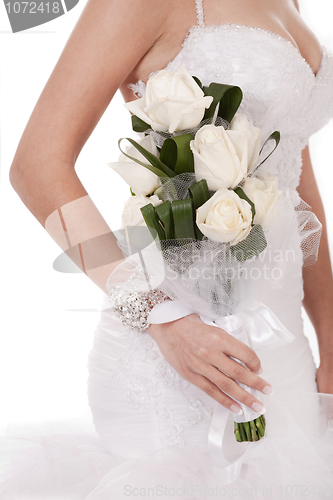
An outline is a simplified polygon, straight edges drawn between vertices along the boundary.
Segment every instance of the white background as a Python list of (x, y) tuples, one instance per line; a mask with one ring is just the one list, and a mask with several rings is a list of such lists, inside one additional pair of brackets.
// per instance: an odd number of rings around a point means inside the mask
[[(3, 3), (0, 3), (1, 91), (1, 248), (0, 383), (0, 421), (28, 420), (83, 415), (89, 416), (86, 392), (87, 360), (99, 314), (102, 292), (84, 274), (64, 274), (56, 272), (52, 266), (54, 259), (62, 252), (26, 208), (8, 182), (8, 172), (19, 140), (35, 104), (86, 2), (81, 0), (77, 6), (67, 14), (42, 26), (19, 33), (12, 34)], [(119, 228), (122, 203), (128, 198), (128, 186), (105, 164), (118, 158), (117, 139), (124, 136), (135, 136), (130, 127), (130, 115), (124, 108), (122, 95), (118, 91), (81, 152), (77, 162), (77, 172), (88, 192), (112, 229)], [(326, 209), (331, 245), (333, 249), (333, 198), (331, 194), (333, 178), (332, 141), (332, 120), (328, 126), (311, 138), (310, 144), (313, 164)], [(331, 0), (300, 0), (303, 17), (323, 44), (333, 49), (332, 23), (333, 19), (333, 4)], [(315, 333), (306, 318), (306, 333), (309, 338), (318, 365), (318, 354)], [(117, 126), (112, 122), (117, 118)], [(89, 312), (84, 309), (96, 309)]]

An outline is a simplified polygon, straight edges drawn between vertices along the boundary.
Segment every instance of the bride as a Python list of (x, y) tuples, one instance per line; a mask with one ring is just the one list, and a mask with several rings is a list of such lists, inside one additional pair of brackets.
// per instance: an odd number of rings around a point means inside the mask
[[(326, 124), (333, 115), (333, 57), (318, 41), (301, 19), (297, 3), (292, 0), (192, 0), (100, 2), (89, 0), (38, 101), (19, 144), (10, 171), (11, 184), (28, 208), (48, 232), (103, 292), (108, 293), (108, 278), (125, 261), (114, 236), (97, 210), (75, 172), (75, 162), (82, 148), (116, 92), (119, 88), (126, 102), (143, 96), (149, 74), (164, 69), (174, 71), (181, 65), (207, 85), (212, 81), (240, 86), (244, 93), (242, 108), (267, 137), (275, 129), (281, 132), (281, 146), (264, 167), (279, 178), (279, 188), (297, 192), (319, 218), (323, 228), (317, 263), (302, 270), (302, 255), (297, 234), (291, 238), (297, 259), (287, 265), (284, 286), (265, 295), (265, 304), (295, 337), (294, 342), (259, 354), (223, 329), (204, 321), (194, 311), (175, 320), (151, 324), (144, 333), (126, 328), (109, 306), (102, 311), (89, 358), (88, 396), (100, 444), (93, 453), (78, 443), (78, 454), (66, 459), (60, 448), (48, 467), (48, 440), (43, 438), (43, 456), (39, 455), (40, 464), (22, 491), (24, 466), (14, 458), (3, 482), (2, 498), (68, 498), (101, 499), (134, 496), (181, 496), (188, 499), (215, 498), (285, 498), (290, 497), (331, 498), (333, 494), (333, 438), (329, 428), (333, 415), (333, 336), (333, 286), (324, 211), (315, 180), (307, 144), (310, 136)], [(243, 413), (242, 406), (266, 414), (268, 434), (259, 442), (241, 448), (241, 455), (234, 454), (234, 444), (222, 443), (217, 453), (212, 439), (216, 417), (223, 407), (230, 415)], [(320, 354), (320, 365), (317, 370), (301, 321), (302, 302), (316, 330)], [(240, 383), (257, 390), (260, 398), (241, 387)], [(243, 361), (243, 368), (232, 357)]]

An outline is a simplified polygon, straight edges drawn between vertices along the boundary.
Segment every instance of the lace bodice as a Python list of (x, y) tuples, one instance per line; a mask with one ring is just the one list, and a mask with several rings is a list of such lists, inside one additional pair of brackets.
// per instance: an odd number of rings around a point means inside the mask
[[(175, 71), (178, 66), (185, 66), (192, 75), (198, 77), (204, 85), (214, 82), (237, 85), (242, 88), (244, 96), (240, 111), (245, 112), (251, 116), (255, 125), (261, 128), (263, 141), (275, 130), (281, 131), (281, 143), (277, 150), (266, 163), (264, 168), (279, 177), (280, 188), (284, 189), (288, 188), (295, 189), (299, 182), (302, 164), (301, 151), (306, 145), (310, 136), (324, 126), (333, 117), (333, 54), (323, 46), (320, 67), (316, 75), (295, 46), (288, 40), (272, 32), (258, 28), (226, 23), (218, 25), (205, 25), (201, 0), (196, 0), (198, 24), (190, 28), (180, 51), (173, 60), (169, 62), (165, 69)], [(140, 98), (145, 94), (145, 83), (140, 81), (130, 86)]]

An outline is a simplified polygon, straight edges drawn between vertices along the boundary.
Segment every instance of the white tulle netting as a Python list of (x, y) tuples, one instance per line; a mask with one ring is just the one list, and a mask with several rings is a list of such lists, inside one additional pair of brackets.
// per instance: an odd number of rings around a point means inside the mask
[[(157, 147), (162, 148), (165, 140), (171, 137), (176, 137), (182, 135), (192, 134), (194, 138), (198, 130), (205, 125), (209, 125), (214, 124), (214, 126), (221, 126), (227, 130), (229, 126), (229, 122), (218, 116), (217, 117), (218, 106), (215, 113), (213, 117), (202, 120), (196, 127), (182, 130), (171, 133), (161, 131), (157, 132), (153, 130), (149, 129), (145, 132), (150, 134), (154, 139), (155, 143)], [(253, 125), (253, 121), (251, 116), (245, 111), (244, 113), (251, 124)], [(252, 158), (249, 158), (249, 163), (251, 163)]]
[[(299, 197), (296, 191), (284, 191), (280, 197), (270, 215), (270, 223), (261, 231), (257, 231), (255, 225), (252, 231), (252, 236), (234, 247), (204, 237), (201, 241), (192, 239), (153, 241), (148, 245), (133, 254), (135, 247), (135, 232), (125, 231), (127, 237), (117, 242), (128, 259), (109, 276), (107, 287), (110, 292), (116, 286), (128, 291), (138, 290), (145, 291), (158, 288), (173, 300), (179, 301), (195, 310), (198, 314), (207, 315), (213, 319), (217, 316), (226, 316), (245, 309), (255, 302), (262, 302), (267, 295), (277, 288), (282, 289), (286, 286), (290, 271), (297, 261), (304, 266), (311, 265), (316, 261), (321, 233), (321, 225), (309, 206)], [(195, 183), (195, 174), (181, 174), (169, 181), (163, 183), (163, 199), (171, 201), (176, 198), (183, 199), (188, 198), (188, 187)], [(264, 248), (258, 255), (255, 254), (258, 247)]]

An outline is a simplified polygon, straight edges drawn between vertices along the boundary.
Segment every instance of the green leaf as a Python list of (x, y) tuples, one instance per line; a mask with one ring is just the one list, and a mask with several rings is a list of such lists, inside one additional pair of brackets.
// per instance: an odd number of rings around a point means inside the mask
[(236, 113), (241, 103), (243, 96), (242, 90), (237, 86), (232, 86), (213, 82), (207, 87), (203, 87), (205, 95), (213, 96), (213, 101), (210, 107), (205, 111), (204, 119), (213, 118), (216, 108), (217, 104), (220, 103), (218, 112), (218, 116), (230, 123), (232, 119)]
[(255, 168), (251, 173), (251, 175), (271, 156), (278, 146), (280, 142), (281, 136), (279, 131), (275, 131), (267, 138), (262, 147), (259, 154), (259, 157), (262, 152), (265, 146), (270, 140), (274, 140), (275, 142), (275, 146), (273, 149), (263, 161), (258, 165)]
[(233, 255), (235, 255), (238, 261), (243, 262), (250, 259), (259, 254), (267, 247), (267, 242), (262, 228), (259, 224), (254, 225), (246, 239), (231, 247), (231, 251)]
[(186, 199), (184, 200), (177, 200), (173, 201), (171, 205), (173, 217), (174, 225), (174, 238), (191, 238), (195, 239), (194, 215), (193, 214), (193, 203), (191, 199)]
[(132, 115), (131, 117), (132, 123), (132, 127), (135, 132), (145, 132), (146, 130), (151, 128), (149, 124), (148, 124), (142, 120), (137, 116), (136, 115)]
[[(165, 177), (161, 179), (162, 181), (162, 186), (159, 187), (155, 189), (154, 194), (156, 194), (162, 201), (173, 200), (178, 200), (178, 196), (177, 189), (172, 179), (169, 179)], [(167, 189), (165, 185), (165, 183), (167, 185)]]
[(193, 201), (193, 205), (194, 209), (195, 210), (201, 206), (207, 201), (211, 198), (208, 187), (207, 182), (204, 178), (193, 185), (189, 187), (189, 192), (191, 197)]
[(165, 232), (163, 227), (153, 205), (150, 203), (140, 209), (144, 219), (154, 239), (158, 238), (160, 240), (165, 240), (166, 238)]
[(243, 99), (243, 95), (242, 90), (236, 86), (232, 87), (232, 85), (224, 94), (222, 99), (221, 99), (219, 108), (218, 112), (218, 116), (230, 123), (235, 115)]
[(165, 202), (155, 207), (155, 211), (163, 225), (165, 233), (166, 239), (173, 239), (174, 237), (174, 227), (172, 210), (170, 201), (165, 201)]
[(186, 134), (173, 137), (165, 140), (162, 147), (160, 155), (160, 160), (166, 165), (174, 171), (177, 175), (186, 172), (194, 172), (194, 161), (193, 154), (190, 148), (190, 143), (193, 139), (193, 134)]
[(165, 191), (163, 185), (155, 189), (154, 194), (158, 196), (160, 200), (165, 201), (168, 199), (168, 195)]
[(201, 81), (196, 76), (192, 76), (192, 77), (196, 82), (201, 89), (203, 89), (203, 87)]
[(254, 225), (254, 220), (256, 212), (254, 203), (248, 198), (242, 188), (239, 187), (233, 190), (241, 199), (243, 199), (249, 203), (251, 207), (252, 215), (252, 225)]
[[(134, 140), (130, 138), (121, 138), (118, 142), (119, 149), (124, 155), (137, 163), (145, 167), (160, 177), (174, 177), (176, 174), (166, 165), (161, 162), (155, 155), (151, 153), (138, 143)], [(150, 163), (150, 165), (142, 162), (136, 158), (129, 155), (122, 150), (120, 146), (121, 141), (126, 139), (146, 158)]]
[(204, 178), (195, 184), (189, 187), (190, 196), (193, 202), (194, 220), (196, 235), (197, 240), (202, 240), (204, 235), (203, 234), (198, 227), (196, 223), (196, 210), (206, 202), (210, 199), (210, 195), (206, 180)]

